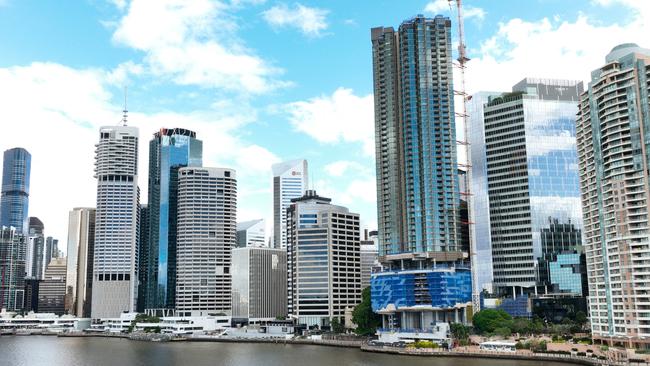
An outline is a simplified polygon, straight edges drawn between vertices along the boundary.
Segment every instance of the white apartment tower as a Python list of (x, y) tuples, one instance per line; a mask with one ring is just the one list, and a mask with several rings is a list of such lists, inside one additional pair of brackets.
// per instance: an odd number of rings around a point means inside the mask
[(303, 197), (295, 199), (288, 210), (287, 230), (288, 296), (288, 311), (291, 318), (297, 319), (298, 324), (329, 326), (335, 317), (343, 324), (346, 308), (355, 306), (361, 302), (362, 282), (360, 251), (360, 236), (359, 215), (351, 212), (345, 207), (330, 204), (331, 199), (318, 196), (314, 190), (308, 190)]
[(273, 248), (286, 249), (287, 245), (286, 230), (286, 210), (290, 205), (292, 199), (302, 197), (308, 187), (308, 165), (306, 160), (292, 160), (272, 165), (273, 179), (273, 210), (274, 220), (273, 231)]
[(649, 197), (650, 119), (650, 49), (644, 49), (634, 44), (623, 44), (614, 48), (606, 57), (606, 64), (592, 73), (588, 89), (582, 94), (577, 117), (577, 133), (580, 178), (584, 224), (584, 247), (586, 255), (589, 290), (588, 300), (593, 340), (628, 347), (650, 348), (650, 248), (648, 210)]
[(121, 313), (135, 311), (137, 296), (138, 278), (137, 257), (139, 204), (138, 171), (138, 129), (134, 127), (120, 126), (100, 127), (100, 139), (96, 147), (95, 176), (97, 180), (97, 194), (92, 299), (91, 318), (119, 317)]
[(178, 198), (176, 310), (180, 316), (204, 316), (220, 313), (231, 314), (231, 257), (236, 241), (237, 186), (235, 169), (186, 167), (179, 169)]

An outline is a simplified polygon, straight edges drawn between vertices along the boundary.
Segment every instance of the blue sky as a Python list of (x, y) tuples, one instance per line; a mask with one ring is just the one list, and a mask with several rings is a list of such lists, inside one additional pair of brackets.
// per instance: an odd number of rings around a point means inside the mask
[[(67, 235), (67, 212), (74, 207), (94, 205), (93, 155), (99, 126), (116, 124), (120, 118), (124, 86), (128, 86), (129, 123), (140, 128), (141, 148), (140, 172), (141, 202), (146, 202), (146, 142), (161, 126), (193, 128), (204, 142), (204, 165), (233, 167), (239, 171), (239, 220), (271, 217), (270, 165), (281, 160), (308, 158), (313, 186), (323, 194), (361, 214), (364, 226), (376, 227), (370, 27), (393, 26), (414, 15), (450, 15), (446, 1), (364, 1), (184, 0), (86, 0), (70, 1), (0, 0), (0, 106), (3, 110), (0, 149), (23, 146), (33, 153), (30, 215), (41, 217), (48, 233), (64, 240)], [(603, 63), (605, 54), (619, 42), (634, 42), (650, 47), (643, 35), (650, 34), (650, 2), (641, 0), (535, 0), (523, 1), (465, 0), (466, 35), (471, 59), (466, 80), (470, 92), (485, 90), (505, 91), (525, 76), (587, 80), (589, 72)]]

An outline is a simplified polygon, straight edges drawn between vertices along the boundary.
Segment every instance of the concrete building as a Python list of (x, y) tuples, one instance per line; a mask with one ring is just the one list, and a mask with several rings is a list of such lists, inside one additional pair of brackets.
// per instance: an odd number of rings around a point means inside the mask
[(67, 258), (54, 258), (48, 265), (45, 271), (43, 280), (39, 283), (38, 298), (38, 311), (42, 313), (53, 313), (57, 315), (61, 315), (65, 313), (66, 276), (67, 271), (66, 266)]
[(241, 319), (262, 318), (273, 320), (280, 317), (284, 318), (287, 314), (287, 250), (270, 248), (250, 247), (232, 249), (232, 317)]
[[(373, 310), (383, 315), (385, 328), (398, 331), (404, 327), (426, 330), (434, 329), (434, 321), (467, 321), (466, 308), (471, 305), (472, 293), (468, 251), (461, 240), (462, 230), (460, 215), (461, 206), (457, 160), (452, 63), (451, 20), (444, 17), (426, 18), (419, 15), (402, 23), (397, 31), (390, 27), (379, 27), (371, 29), (375, 109), (375, 127), (379, 253), (385, 272), (372, 275), (371, 282)], [(435, 286), (429, 281), (444, 276), (447, 280), (445, 289)], [(414, 276), (420, 291), (400, 286), (407, 281), (412, 281)]]
[(45, 244), (43, 258), (43, 264), (42, 273), (43, 273), (53, 258), (58, 257), (58, 239), (48, 236), (45, 240)]
[(588, 301), (593, 340), (633, 347), (649, 348), (650, 342), (650, 266), (650, 247), (648, 209), (650, 190), (648, 172), (650, 168), (648, 152), (650, 148), (650, 107), (648, 102), (650, 93), (650, 51), (633, 44), (617, 45), (606, 57), (604, 65), (592, 72), (588, 88), (581, 96), (577, 118), (577, 135), (582, 208), (584, 220), (584, 239), (589, 287)]
[(67, 249), (67, 265), (65, 297), (65, 313), (79, 317), (86, 318), (90, 318), (91, 310), (94, 250), (96, 209), (92, 208), (74, 208), (69, 214)]
[(179, 169), (177, 263), (176, 311), (179, 316), (205, 316), (223, 313), (230, 316), (231, 310), (231, 252), (236, 243), (237, 184), (235, 171), (231, 169), (186, 167)]
[(291, 199), (302, 197), (308, 186), (308, 166), (306, 160), (292, 160), (272, 165), (273, 179), (273, 209), (274, 223), (273, 228), (274, 232), (273, 241), (273, 247), (279, 249), (286, 249), (287, 245), (286, 238), (286, 210), (291, 203)]
[(31, 156), (29, 152), (22, 148), (13, 148), (5, 151), (3, 156), (2, 185), (0, 192), (0, 227), (15, 227), (16, 231), (26, 237), (28, 234), (28, 227), (29, 223), (28, 214), (28, 209), (30, 185)]
[(148, 215), (149, 221), (148, 245), (145, 250), (147, 254), (147, 261), (142, 269), (147, 272), (145, 287), (145, 309), (174, 309), (176, 282), (177, 213), (178, 191), (178, 170), (182, 167), (202, 167), (202, 141), (197, 139), (196, 132), (181, 128), (161, 128), (149, 143)]
[(246, 247), (265, 247), (265, 219), (259, 219), (243, 222), (237, 223), (237, 247), (241, 248)]
[(96, 211), (91, 318), (118, 317), (123, 311), (135, 311), (138, 290), (138, 222), (139, 214), (138, 161), (138, 129), (134, 127), (116, 126), (112, 127), (101, 127), (99, 135), (99, 141), (96, 147), (95, 174), (97, 181), (97, 200)]
[(298, 324), (310, 326), (328, 327), (334, 317), (343, 324), (346, 307), (356, 306), (361, 300), (361, 272), (359, 215), (351, 212), (345, 207), (331, 204), (331, 199), (318, 196), (314, 190), (308, 190), (303, 197), (293, 199), (287, 213), (288, 308), (289, 317), (297, 320)]
[(364, 232), (364, 239), (360, 243), (360, 250), (361, 272), (361, 288), (364, 289), (370, 285), (371, 274), (374, 268), (379, 268), (378, 257), (378, 251), (376, 243), (371, 238), (367, 229)]
[[(562, 284), (553, 280), (560, 281), (559, 272), (550, 273), (558, 256), (574, 256), (578, 259), (582, 252), (581, 240), (582, 224), (574, 122), (579, 96), (583, 89), (582, 83), (577, 81), (524, 78), (507, 93), (482, 92), (473, 96), (469, 107), (470, 139), (472, 145), (473, 191), (476, 198), (475, 205), (477, 253), (481, 259), (477, 267), (480, 289), (489, 289), (501, 296), (511, 297), (557, 293), (568, 295), (582, 296), (583, 268), (578, 260), (571, 269), (574, 276), (562, 276)], [(570, 279), (574, 281), (570, 286), (565, 282)], [(480, 264), (491, 263), (492, 268)]]
[(26, 249), (25, 236), (12, 227), (3, 227), (0, 228), (0, 309), (7, 309), (7, 311), (22, 311), (24, 304), (25, 278), (25, 265)]
[(27, 241), (26, 264), (26, 278), (35, 279), (42, 279), (44, 266), (43, 266), (45, 247), (44, 226), (41, 220), (36, 217), (29, 217), (29, 232)]

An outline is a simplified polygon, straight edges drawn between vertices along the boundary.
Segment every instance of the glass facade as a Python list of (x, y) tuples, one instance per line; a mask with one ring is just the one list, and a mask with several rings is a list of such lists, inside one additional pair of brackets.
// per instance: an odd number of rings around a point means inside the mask
[(375, 111), (379, 233), (379, 256), (405, 253), (444, 252), (460, 252), (459, 191), (457, 164), (451, 50), (451, 21), (447, 18), (439, 16), (431, 19), (419, 16), (401, 23), (397, 34), (390, 28), (374, 28), (372, 32), (375, 91)]
[(472, 290), (471, 285), (471, 275), (469, 269), (441, 269), (432, 271), (416, 271), (386, 272), (374, 274), (371, 289), (371, 302), (373, 311), (380, 312), (390, 309), (411, 308), (422, 305), (440, 308), (448, 308), (453, 307), (460, 303), (471, 301)]
[(181, 128), (163, 129), (155, 134), (150, 143), (148, 216), (149, 214), (149, 240), (146, 287), (145, 308), (154, 309), (173, 308), (175, 299), (176, 277), (176, 270), (178, 171), (179, 167), (200, 167), (202, 163), (202, 141), (196, 139), (195, 132)]
[(4, 151), (3, 163), (2, 184), (0, 200), (0, 226), (15, 227), (18, 232), (26, 236), (29, 228), (28, 206), (30, 182), (31, 156), (29, 152), (22, 148), (15, 148)]
[[(490, 241), (479, 240), (477, 247), (485, 250), (487, 246), (491, 246), (493, 283), (498, 292), (508, 293), (519, 292), (534, 292), (547, 284), (540, 283), (538, 262), (543, 256), (569, 250), (580, 250), (579, 236), (582, 225), (574, 120), (577, 109), (576, 103), (582, 90), (582, 83), (562, 80), (545, 80), (526, 78), (513, 87), (513, 92), (499, 95), (492, 93), (481, 93), (475, 103), (487, 102), (480, 108), (474, 104), (469, 112), (483, 112), (481, 116), (471, 117), (472, 130), (479, 131), (471, 137), (473, 143), (481, 137), (483, 141), (472, 145), (472, 162), (475, 167), (473, 188), (476, 196), (481, 192), (487, 192), (487, 202), (479, 196), (475, 209), (477, 223), (483, 217), (488, 216)], [(544, 248), (542, 241), (543, 235), (557, 225), (572, 225), (575, 229), (578, 240)], [(477, 224), (477, 239), (488, 233), (486, 225)]]
[(25, 237), (14, 228), (0, 227), (0, 307), (9, 311), (19, 311), (23, 309), (24, 301), (25, 279), (25, 270), (26, 246)]

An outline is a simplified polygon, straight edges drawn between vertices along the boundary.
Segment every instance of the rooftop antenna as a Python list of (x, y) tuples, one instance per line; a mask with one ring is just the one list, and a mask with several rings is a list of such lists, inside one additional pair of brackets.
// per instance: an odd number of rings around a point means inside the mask
[(127, 126), (127, 119), (128, 115), (127, 104), (127, 86), (124, 86), (124, 108), (122, 112), (123, 112), (122, 119), (123, 126)]

